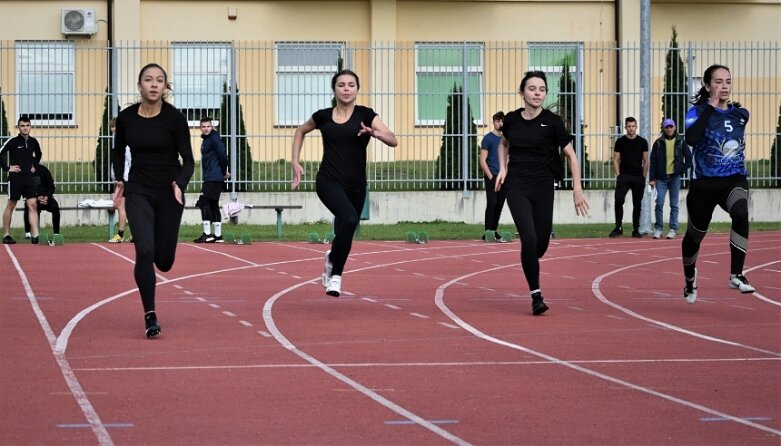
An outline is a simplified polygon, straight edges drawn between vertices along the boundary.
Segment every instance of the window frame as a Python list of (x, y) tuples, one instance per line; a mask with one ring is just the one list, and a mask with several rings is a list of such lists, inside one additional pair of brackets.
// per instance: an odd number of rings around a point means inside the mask
[[(290, 127), (297, 126), (309, 119), (315, 111), (330, 106), (333, 96), (330, 86), (330, 80), (337, 71), (339, 57), (343, 62), (343, 68), (349, 68), (350, 65), (347, 60), (348, 52), (346, 42), (340, 41), (325, 41), (321, 42), (301, 41), (275, 41), (274, 46), (274, 80), (275, 84), (274, 105), (274, 127)], [(319, 49), (326, 51), (338, 51), (338, 56), (333, 65), (282, 65), (280, 52), (287, 50), (316, 50)], [(297, 74), (308, 74), (323, 75), (326, 80), (323, 84), (323, 93), (316, 92), (290, 93), (282, 90), (285, 75), (295, 75)], [(288, 111), (283, 111), (282, 107), (286, 105), (283, 97), (288, 96), (310, 98), (328, 97), (322, 101), (313, 100), (314, 104), (308, 104), (305, 99), (302, 110), (295, 109), (292, 114)], [(293, 116), (287, 118), (288, 114)]]
[[(38, 41), (26, 40), (15, 41), (14, 55), (16, 64), (15, 71), (15, 84), (17, 93), (15, 101), (15, 112), (16, 118), (13, 122), (18, 122), (19, 117), (24, 116), (30, 117), (32, 126), (41, 127), (76, 126), (76, 45), (74, 41), (66, 40), (60, 41), (42, 40)], [(55, 92), (35, 93), (42, 95), (54, 95), (65, 96), (70, 102), (68, 109), (64, 114), (64, 118), (44, 119), (39, 117), (54, 113), (32, 113), (28, 110), (24, 110), (25, 95), (28, 93), (22, 89), (23, 78), (28, 74), (48, 76), (55, 75), (65, 75), (71, 78), (63, 84), (70, 87), (70, 92), (59, 93)], [(43, 61), (39, 61), (31, 55), (32, 61), (29, 62), (31, 69), (26, 69), (27, 62), (23, 60), (23, 50), (57, 50), (65, 50), (66, 55), (63, 59), (63, 63)], [(41, 64), (46, 62), (46, 69), (38, 69), (37, 65)], [(62, 56), (56, 55), (55, 59), (59, 60)]]
[[(569, 67), (570, 74), (575, 76), (578, 81), (582, 81), (583, 77), (583, 70), (578, 67), (578, 60), (581, 56), (583, 50), (583, 46), (581, 42), (530, 42), (528, 45), (529, 59), (529, 71), (541, 71), (545, 73), (547, 77), (552, 74), (559, 76), (558, 81), (563, 76), (562, 65), (532, 65), (532, 51), (537, 50), (569, 50), (574, 52), (575, 62)], [(559, 94), (561, 89), (559, 84), (555, 94), (555, 100), (550, 100), (550, 88), (546, 97), (546, 101), (543, 105), (544, 108), (550, 108), (551, 104), (557, 104)], [(583, 103), (582, 98), (576, 98), (577, 104), (580, 109)], [(560, 110), (552, 110), (559, 114)], [(548, 83), (550, 84), (550, 77)], [(580, 114), (582, 115), (582, 109)]]
[[(231, 58), (232, 46), (230, 42), (178, 42), (171, 43), (172, 70), (171, 70), (173, 85), (172, 103), (188, 118), (188, 126), (192, 128), (199, 128), (201, 116), (188, 116), (188, 110), (198, 111), (196, 110), (207, 111), (216, 110), (216, 113), (210, 113), (214, 128), (219, 128), (221, 123), (217, 118), (224, 100), (223, 95), (227, 93), (222, 90), (222, 85), (227, 85), (229, 94), (232, 83)], [(223, 76), (225, 82), (221, 84), (219, 92), (215, 93), (209, 91), (194, 93), (178, 93), (177, 84), (182, 85), (186, 83), (180, 79), (187, 76), (208, 76), (211, 75)], [(226, 51), (225, 64), (214, 70), (212, 66), (181, 66), (178, 62), (177, 52), (182, 50), (191, 51), (204, 51), (203, 56), (195, 58), (199, 61), (210, 61), (209, 51)], [(220, 97), (216, 108), (205, 107), (183, 107), (180, 101), (188, 95), (203, 95), (207, 97), (214, 94)], [(190, 60), (186, 56), (185, 61)]]
[(479, 110), (472, 110), (474, 123), (479, 126), (483, 125), (482, 117), (484, 108), (483, 99), (484, 99), (485, 47), (484, 42), (415, 42), (414, 55), (415, 72), (414, 77), (414, 92), (415, 102), (414, 107), (415, 119), (414, 126), (431, 127), (444, 126), (446, 119), (446, 115), (441, 119), (425, 119), (421, 117), (420, 102), (421, 95), (419, 81), (419, 76), (443, 73), (463, 74), (463, 65), (458, 66), (420, 65), (419, 54), (421, 50), (435, 50), (439, 49), (448, 51), (457, 50), (463, 50), (465, 45), (467, 50), (476, 49), (479, 57), (479, 65), (468, 65), (467, 70), (467, 77), (477, 73), (478, 92), (474, 93), (468, 92), (468, 96), (476, 96)]

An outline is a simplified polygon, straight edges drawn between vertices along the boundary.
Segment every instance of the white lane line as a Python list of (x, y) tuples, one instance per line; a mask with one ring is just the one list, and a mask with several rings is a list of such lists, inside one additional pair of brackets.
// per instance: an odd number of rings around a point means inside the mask
[(372, 298), (364, 297), (361, 299), (363, 300), (374, 303), (378, 302), (378, 300)]
[(230, 317), (234, 317), (238, 316), (236, 314), (229, 311), (223, 311), (222, 313), (227, 316)]
[(369, 388), (341, 373), (298, 348), (285, 337), (277, 327), (272, 315), (272, 309), (275, 302), (284, 295), (300, 287), (308, 284), (310, 282), (303, 282), (287, 288), (277, 293), (266, 301), (263, 308), (263, 318), (269, 331), (281, 345), (307, 362), (319, 368), (324, 372), (363, 394), (372, 400), (405, 418), (455, 444), (462, 446), (468, 446), (470, 443), (403, 407), (373, 391)]
[(211, 307), (215, 309), (217, 309), (222, 308), (218, 305), (213, 303), (209, 303), (211, 304), (207, 304)]
[(384, 304), (385, 307), (395, 310), (401, 310), (401, 307), (396, 306), (391, 304)]
[[(449, 282), (439, 286), (435, 294), (435, 303), (445, 315), (458, 325), (480, 339), (539, 357), (551, 363), (572, 369), (590, 376), (597, 378), (691, 408), (716, 416), (726, 418), (740, 424), (777, 435), (781, 435), (781, 431), (756, 423), (686, 400), (636, 384), (599, 372), (595, 371), (566, 360), (560, 359), (536, 350), (496, 338), (486, 334), (464, 321), (448, 308), (444, 302), (444, 291), (450, 286), (458, 281), (495, 270), (491, 269), (471, 273), (454, 279)], [(567, 256), (571, 258), (577, 256)]]
[(410, 312), (409, 314), (415, 317), (423, 319), (429, 319), (429, 316), (424, 315), (419, 313), (414, 312)]
[(239, 323), (247, 327), (251, 327), (254, 325), (250, 322), (245, 320), (240, 320)]
[[(768, 303), (778, 306), (781, 306), (781, 302), (771, 299), (755, 291), (752, 295), (757, 298)], [(762, 265), (758, 265), (748, 269), (745, 269), (744, 272), (745, 273), (753, 271), (757, 269), (761, 269), (769, 265), (781, 262), (781, 261), (772, 261)], [(768, 287), (771, 288), (773, 287)]]
[(272, 335), (266, 331), (262, 330), (260, 331), (256, 332), (261, 336), (269, 338), (273, 336)]
[(438, 322), (438, 324), (442, 325), (448, 328), (454, 329), (458, 329), (461, 328), (456, 325), (451, 324), (447, 322)]
[(57, 338), (37, 300), (25, 272), (9, 247), (4, 245), (7, 254), (11, 260), (17, 272), (33, 311), (43, 331), (66, 384), (77, 403), (97, 440), (100, 445), (108, 446), (114, 444), (111, 437), (81, 385), (63, 352), (58, 352), (56, 346)]

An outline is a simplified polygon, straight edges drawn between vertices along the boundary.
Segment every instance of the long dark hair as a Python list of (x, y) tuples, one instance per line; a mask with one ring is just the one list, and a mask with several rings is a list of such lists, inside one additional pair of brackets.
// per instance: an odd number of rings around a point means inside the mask
[(357, 89), (360, 90), (360, 82), (357, 74), (351, 70), (347, 69), (342, 69), (335, 74), (332, 78), (331, 85), (332, 91), (335, 90), (336, 82), (337, 82), (337, 78), (343, 75), (349, 75), (355, 78)]
[[(698, 93), (693, 96), (691, 103), (695, 105), (700, 105), (708, 102), (710, 95), (706, 88), (710, 83), (714, 72), (719, 69), (723, 69), (731, 73), (730, 69), (726, 66), (718, 64), (713, 64), (706, 69), (703, 75), (702, 81), (702, 85)], [(730, 102), (733, 106), (741, 107), (740, 103), (736, 102)]]
[(168, 81), (168, 76), (166, 71), (159, 64), (155, 63), (147, 63), (140, 71), (138, 77), (138, 83), (140, 84), (143, 76), (146, 71), (152, 68), (156, 68), (160, 69), (163, 73), (164, 77), (165, 90), (166, 90), (163, 94), (162, 99), (165, 103), (169, 95), (173, 91), (169, 82)]

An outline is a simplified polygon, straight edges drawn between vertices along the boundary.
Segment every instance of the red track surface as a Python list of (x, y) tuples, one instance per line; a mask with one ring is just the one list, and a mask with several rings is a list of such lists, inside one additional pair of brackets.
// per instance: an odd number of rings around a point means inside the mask
[(554, 240), (542, 264), (542, 286), (551, 311), (534, 318), (519, 263), (519, 243), (437, 242), (425, 245), (358, 241), (348, 262), (340, 300), (326, 296), (319, 281), (326, 246), (305, 244), (180, 245), (175, 269), (159, 277), (156, 308), (164, 331), (157, 340), (144, 338), (141, 303), (132, 278), (133, 245), (73, 244), (52, 248), (20, 244), (2, 248), (0, 411), (0, 444), (204, 444), (526, 444), (781, 444), (781, 232), (753, 233), (745, 272), (759, 292), (743, 295), (728, 288), (729, 250), (727, 235), (708, 235), (699, 256), (699, 301), (688, 306), (681, 297), (680, 240)]

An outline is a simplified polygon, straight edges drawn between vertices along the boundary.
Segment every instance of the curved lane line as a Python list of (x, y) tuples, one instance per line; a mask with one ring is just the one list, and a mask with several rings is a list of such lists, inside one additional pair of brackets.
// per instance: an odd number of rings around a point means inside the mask
[(65, 381), (72, 395), (81, 409), (83, 414), (99, 444), (103, 446), (110, 446), (114, 444), (112, 439), (97, 412), (90, 402), (64, 354), (57, 352), (55, 347), (56, 337), (43, 311), (40, 307), (26, 275), (14, 254), (8, 246), (4, 246), (17, 272), (33, 311), (44, 333)]
[(458, 325), (475, 336), (486, 341), (523, 352), (546, 360), (554, 364), (566, 367), (593, 377), (597, 378), (647, 394), (654, 396), (747, 426), (776, 435), (781, 437), (781, 431), (692, 402), (620, 379), (615, 377), (583, 367), (569, 361), (563, 360), (529, 348), (493, 337), (484, 333), (461, 319), (444, 304), (444, 291), (451, 285), (457, 282), (482, 273), (494, 271), (506, 267), (498, 267), (491, 269), (475, 272), (453, 279), (439, 287), (435, 294), (435, 303), (445, 315)]

